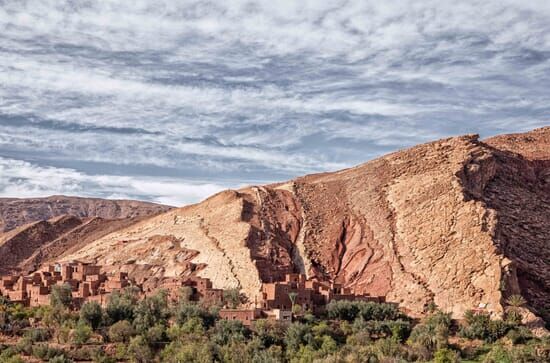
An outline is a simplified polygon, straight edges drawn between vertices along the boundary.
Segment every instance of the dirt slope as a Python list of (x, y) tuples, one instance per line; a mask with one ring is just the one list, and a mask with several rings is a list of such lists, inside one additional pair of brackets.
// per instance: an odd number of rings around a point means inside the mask
[(187, 250), (198, 251), (191, 261), (205, 266), (198, 274), (211, 278), (216, 287), (241, 287), (252, 301), (257, 295), (261, 282), (277, 279), (288, 271), (300, 271), (318, 279), (342, 281), (357, 292), (386, 296), (388, 300), (398, 302), (413, 315), (421, 315), (431, 301), (458, 318), (468, 309), (482, 305), (495, 315), (503, 313), (503, 300), (512, 293), (522, 293), (541, 316), (549, 309), (550, 233), (549, 223), (550, 127), (525, 134), (496, 137), (482, 143), (475, 134), (441, 140), (394, 153), (356, 167), (336, 172), (305, 176), (289, 182), (220, 193), (199, 204), (167, 212), (107, 235), (89, 244), (85, 248), (65, 254), (64, 258), (90, 259), (121, 269), (140, 266), (152, 276), (176, 276), (186, 273)]
[(172, 207), (151, 203), (127, 200), (111, 200), (92, 198), (87, 198), (60, 196), (52, 196), (44, 198), (27, 198), (23, 199), (13, 198), (0, 198), (0, 232), (4, 232), (29, 223), (46, 220), (55, 217), (63, 215), (72, 215), (78, 217), (99, 217), (107, 219), (112, 219), (152, 215), (169, 210)]

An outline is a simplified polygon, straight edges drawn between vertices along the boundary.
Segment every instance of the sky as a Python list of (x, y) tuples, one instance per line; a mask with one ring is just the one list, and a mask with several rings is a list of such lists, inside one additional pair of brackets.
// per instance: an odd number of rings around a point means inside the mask
[(0, 197), (33, 197), (57, 194), (148, 200), (177, 206), (196, 202), (222, 189), (285, 180), (308, 173), (336, 170), (359, 164), (392, 151), (439, 138), (470, 133), (486, 137), (500, 133), (519, 132), (550, 124), (550, 2), (546, 0), (420, 1), (392, 0), (316, 1), (208, 1), (138, 0), (126, 1), (0, 0)]

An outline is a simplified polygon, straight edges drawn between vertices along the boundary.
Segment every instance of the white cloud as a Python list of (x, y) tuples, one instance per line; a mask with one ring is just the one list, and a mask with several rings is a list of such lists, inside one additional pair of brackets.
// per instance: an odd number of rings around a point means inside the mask
[[(52, 0), (16, 0), (2, 2), (0, 17), (0, 154), (13, 159), (32, 159), (56, 165), (83, 165), (77, 174), (89, 178), (112, 174), (111, 167), (147, 167), (174, 171), (191, 179), (206, 175), (217, 185), (225, 185), (225, 174), (246, 179), (281, 179), (311, 172), (351, 166), (388, 150), (440, 137), (475, 131), (487, 135), (505, 131), (517, 131), (548, 122), (550, 95), (546, 86), (550, 81), (550, 2), (542, 0), (522, 1), (507, 0), (463, 1), (438, 0), (336, 1), (160, 0), (75, 2)], [(51, 187), (37, 183), (6, 186), (9, 193), (79, 189), (84, 181), (72, 176), (55, 180)], [(121, 193), (116, 184), (95, 181), (89, 193)], [(213, 188), (192, 183), (189, 194), (180, 199), (190, 200)], [(171, 180), (168, 174), (151, 176), (151, 180)], [(96, 164), (108, 164), (101, 171)]]
[(174, 179), (145, 177), (136, 177), (105, 175), (91, 175), (66, 168), (42, 167), (28, 162), (0, 157), (0, 197), (36, 197), (47, 196), (56, 194), (86, 196), (99, 196), (107, 198), (126, 198), (148, 200), (168, 205), (179, 206), (199, 201), (230, 186), (206, 182), (194, 182)]

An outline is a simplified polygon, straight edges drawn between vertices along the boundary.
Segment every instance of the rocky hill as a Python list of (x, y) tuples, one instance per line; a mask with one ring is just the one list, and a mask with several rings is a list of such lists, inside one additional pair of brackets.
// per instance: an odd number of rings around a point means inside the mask
[(311, 175), (283, 183), (225, 191), (198, 204), (176, 209), (130, 224), (98, 238), (86, 238), (69, 250), (52, 248), (48, 258), (91, 260), (113, 269), (139, 273), (143, 280), (166, 276), (179, 276), (198, 266), (198, 274), (211, 279), (216, 288), (240, 287), (252, 301), (258, 296), (261, 283), (281, 278), (286, 272), (302, 272), (313, 278), (340, 281), (357, 292), (386, 296), (387, 300), (397, 302), (412, 315), (422, 315), (431, 301), (460, 318), (466, 309), (482, 306), (495, 315), (503, 313), (505, 299), (512, 294), (522, 293), (532, 310), (550, 320), (550, 127), (523, 134), (499, 136), (481, 142), (475, 134), (445, 139), (390, 154), (356, 167), (336, 172)]
[(169, 210), (172, 207), (151, 203), (128, 200), (112, 200), (92, 198), (86, 198), (62, 196), (52, 196), (44, 198), (27, 198), (23, 199), (13, 198), (0, 198), (0, 232), (4, 232), (26, 224), (38, 221), (42, 221), (59, 216), (66, 215), (71, 215), (79, 217), (97, 217), (109, 219), (144, 216), (156, 214)]

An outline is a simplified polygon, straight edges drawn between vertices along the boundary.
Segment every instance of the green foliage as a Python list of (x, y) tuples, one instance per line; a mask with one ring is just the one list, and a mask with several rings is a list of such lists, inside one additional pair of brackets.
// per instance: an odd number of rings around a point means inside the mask
[(194, 318), (199, 318), (201, 321), (203, 326), (206, 327), (213, 326), (217, 318), (217, 313), (211, 312), (200, 306), (194, 303), (182, 301), (176, 309), (175, 316), (176, 322), (181, 325), (185, 324), (189, 319)]
[(55, 285), (51, 287), (50, 298), (50, 304), (53, 308), (60, 307), (67, 307), (71, 305), (72, 301), (72, 289), (70, 285), (66, 284), (60, 285)]
[(94, 331), (101, 325), (103, 317), (103, 310), (100, 305), (96, 302), (87, 302), (81, 307), (80, 312), (80, 320), (81, 320), (91, 326)]
[(434, 363), (456, 363), (460, 362), (459, 355), (457, 352), (447, 348), (443, 348), (438, 350), (437, 350), (434, 355)]
[(210, 343), (201, 341), (199, 342), (186, 343), (174, 342), (171, 343), (161, 352), (162, 362), (171, 363), (179, 363), (183, 362), (196, 363), (211, 363), (215, 361), (214, 350), (214, 346)]
[(89, 340), (90, 339), (93, 332), (92, 328), (89, 325), (82, 321), (80, 321), (77, 325), (73, 331), (72, 340), (73, 344), (79, 345), (86, 344)]
[(31, 328), (25, 332), (24, 336), (29, 338), (31, 342), (35, 343), (36, 342), (43, 342), (48, 340), (52, 337), (49, 331), (43, 328)]
[(24, 362), (20, 355), (14, 349), (10, 347), (8, 348), (0, 346), (0, 363), (22, 363)]
[(495, 344), (492, 348), (483, 361), (483, 363), (515, 363), (512, 357), (506, 348), (499, 344)]
[(245, 341), (248, 335), (248, 331), (240, 321), (232, 320), (219, 320), (216, 324), (214, 328), (211, 340), (215, 343), (222, 346), (230, 343), (231, 342), (241, 342)]
[(109, 328), (108, 332), (108, 336), (111, 342), (128, 342), (135, 333), (134, 329), (131, 323), (126, 320), (122, 320), (115, 323)]
[(310, 326), (304, 324), (298, 323), (293, 323), (289, 325), (285, 335), (284, 341), (288, 352), (292, 354), (299, 351), (301, 346), (312, 344), (313, 346), (314, 337)]
[(231, 289), (224, 290), (223, 295), (224, 300), (229, 308), (233, 308), (234, 309), (238, 307), (241, 303), (243, 298), (241, 294), (239, 289), (235, 288)]
[(161, 291), (154, 295), (143, 299), (139, 302), (134, 311), (134, 327), (138, 333), (146, 333), (148, 329), (149, 329), (156, 325), (166, 325), (170, 315), (170, 311), (168, 306), (167, 295), (165, 291)]
[(435, 311), (424, 319), (421, 323), (415, 326), (412, 331), (408, 340), (408, 344), (417, 350), (417, 353), (421, 355), (424, 359), (429, 359), (436, 350), (441, 350), (447, 347), (448, 343), (448, 338), (450, 330), (451, 320), (450, 314), (447, 314), (440, 311)]
[(62, 355), (58, 355), (60, 356), (56, 356), (48, 360), (48, 363), (72, 363), (72, 360), (69, 359)]
[(64, 356), (64, 352), (61, 350), (51, 347), (47, 344), (43, 343), (40, 343), (32, 346), (32, 355), (35, 357), (40, 359), (44, 361), (50, 360), (56, 357), (60, 356)]
[(509, 331), (506, 336), (511, 340), (513, 344), (523, 344), (527, 342), (534, 337), (531, 331), (526, 327), (522, 326), (519, 326)]
[(471, 339), (482, 339), (488, 342), (494, 342), (507, 334), (507, 332), (515, 327), (515, 325), (509, 322), (500, 320), (491, 320), (489, 314), (476, 314), (471, 311), (467, 311), (465, 314), (465, 324), (460, 331), (461, 336)]
[(105, 310), (109, 320), (113, 323), (123, 320), (133, 321), (134, 315), (134, 307), (138, 301), (136, 292), (132, 288), (127, 288), (121, 292), (117, 291), (113, 292), (110, 297), (107, 305)]
[(327, 314), (330, 319), (334, 319), (352, 321), (359, 317), (363, 318), (365, 320), (394, 320), (399, 319), (402, 315), (395, 304), (358, 301), (341, 300), (339, 301), (332, 301), (327, 306)]
[(132, 362), (141, 363), (147, 363), (152, 361), (154, 356), (153, 352), (147, 343), (147, 339), (140, 335), (132, 338), (129, 343), (127, 350), (128, 356)]

